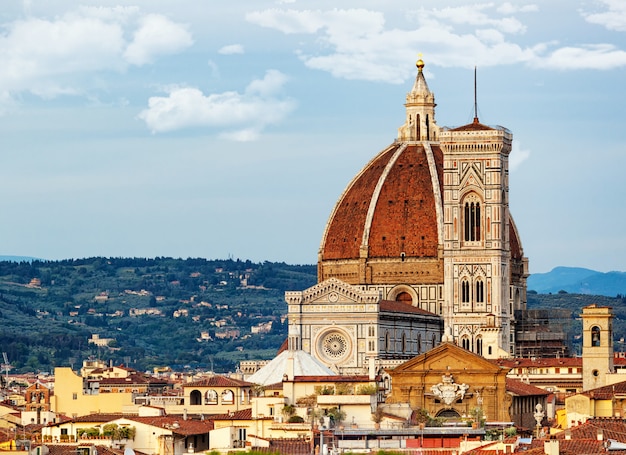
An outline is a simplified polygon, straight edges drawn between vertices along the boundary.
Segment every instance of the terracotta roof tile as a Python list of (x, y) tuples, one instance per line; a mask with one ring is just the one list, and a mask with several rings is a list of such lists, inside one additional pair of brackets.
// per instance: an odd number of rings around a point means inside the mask
[(626, 381), (609, 385), (585, 391), (580, 394), (598, 400), (603, 400), (612, 399), (615, 394), (626, 394)]
[(430, 312), (412, 305), (398, 301), (380, 300), (380, 312), (405, 313), (410, 313), (426, 315), (437, 317), (439, 317), (435, 314)]
[(185, 419), (181, 416), (161, 416), (143, 417), (135, 416), (129, 417), (125, 417), (129, 420), (157, 427), (167, 428), (173, 433), (183, 435), (193, 435), (209, 433), (214, 427), (213, 423), (208, 416), (205, 420)]
[(231, 413), (222, 414), (218, 415), (213, 415), (209, 416), (209, 419), (214, 420), (252, 420), (252, 409), (243, 409), (245, 410), (234, 411)]
[(249, 382), (237, 379), (225, 377), (225, 376), (217, 375), (202, 379), (189, 383), (183, 385), (183, 387), (250, 387), (254, 385)]
[(523, 382), (515, 379), (510, 378), (506, 378), (506, 390), (518, 396), (546, 396), (550, 394), (546, 390)]

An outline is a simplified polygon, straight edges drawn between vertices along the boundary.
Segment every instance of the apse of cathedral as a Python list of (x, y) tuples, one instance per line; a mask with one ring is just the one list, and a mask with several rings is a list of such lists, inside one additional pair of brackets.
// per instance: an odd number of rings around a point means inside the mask
[(405, 100), (406, 117), (396, 140), (373, 157), (352, 180), (340, 196), (325, 226), (318, 255), (318, 284), (303, 291), (285, 293), (289, 311), (289, 348), (306, 351), (339, 374), (362, 374), (396, 366), (445, 342), (452, 343), (487, 359), (515, 356), (515, 310), (525, 310), (528, 267), (518, 232), (509, 211), (509, 157), (512, 145), (512, 133), (504, 127), (483, 125), (476, 116), (472, 123), (459, 127), (441, 127), (435, 120), (435, 98), (424, 77), (424, 61), (417, 61), (417, 77)]

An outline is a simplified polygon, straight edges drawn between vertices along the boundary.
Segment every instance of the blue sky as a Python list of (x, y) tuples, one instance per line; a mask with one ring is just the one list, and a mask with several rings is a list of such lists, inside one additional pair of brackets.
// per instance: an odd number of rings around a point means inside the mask
[(533, 2), (381, 1), (149, 0), (134, 1), (4, 0), (0, 18), (0, 193), (0, 254), (56, 259), (102, 256), (241, 258), (303, 264), (315, 264), (322, 232), (332, 207), (349, 181), (373, 156), (393, 141), (404, 119), (404, 98), (416, 75), (415, 62), (421, 52), (430, 89), (436, 94), (438, 125), (459, 126), (473, 118), (473, 68), (477, 67), (479, 116), (482, 123), (507, 126), (515, 134), (510, 176), (511, 207), (532, 272), (546, 272), (557, 266), (586, 267), (601, 271), (625, 270), (626, 248), (624, 170), (626, 166), (626, 3), (621, 0), (576, 1), (548, 0)]

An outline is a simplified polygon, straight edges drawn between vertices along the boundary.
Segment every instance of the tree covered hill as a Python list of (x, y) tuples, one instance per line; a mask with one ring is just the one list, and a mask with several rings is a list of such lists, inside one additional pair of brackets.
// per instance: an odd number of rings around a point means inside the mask
[[(316, 266), (306, 265), (299, 266), (267, 262), (260, 264), (238, 260), (111, 258), (94, 258), (60, 261), (0, 262), (0, 351), (6, 352), (14, 371), (50, 371), (56, 366), (70, 366), (92, 355), (119, 364), (123, 363), (140, 370), (158, 366), (214, 368), (216, 372), (232, 370), (240, 359), (270, 358), (286, 337), (284, 290), (304, 289), (314, 284), (316, 279)], [(95, 334), (110, 341), (107, 346), (98, 346), (88, 341)]]
[[(218, 372), (232, 371), (240, 360), (271, 359), (287, 335), (285, 291), (306, 289), (316, 283), (316, 267), (312, 265), (290, 265), (283, 263), (255, 263), (239, 260), (178, 259), (163, 257), (153, 258), (93, 258), (56, 261), (0, 261), (0, 352), (6, 352), (14, 372), (52, 371), (55, 366), (78, 366), (90, 356), (144, 370), (157, 366), (169, 366), (175, 369), (192, 368), (212, 369)], [(616, 314), (615, 322), (616, 342), (626, 336), (626, 307), (624, 298), (561, 293), (541, 294), (529, 291), (528, 308), (563, 308), (571, 310), (574, 323), (584, 306), (594, 303), (613, 307)]]

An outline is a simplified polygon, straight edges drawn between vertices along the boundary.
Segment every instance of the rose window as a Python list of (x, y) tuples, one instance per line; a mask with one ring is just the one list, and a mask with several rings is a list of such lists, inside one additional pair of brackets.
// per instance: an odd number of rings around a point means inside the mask
[(322, 341), (322, 349), (325, 356), (331, 359), (337, 359), (342, 357), (347, 354), (348, 348), (348, 340), (344, 336), (336, 332), (326, 335)]

